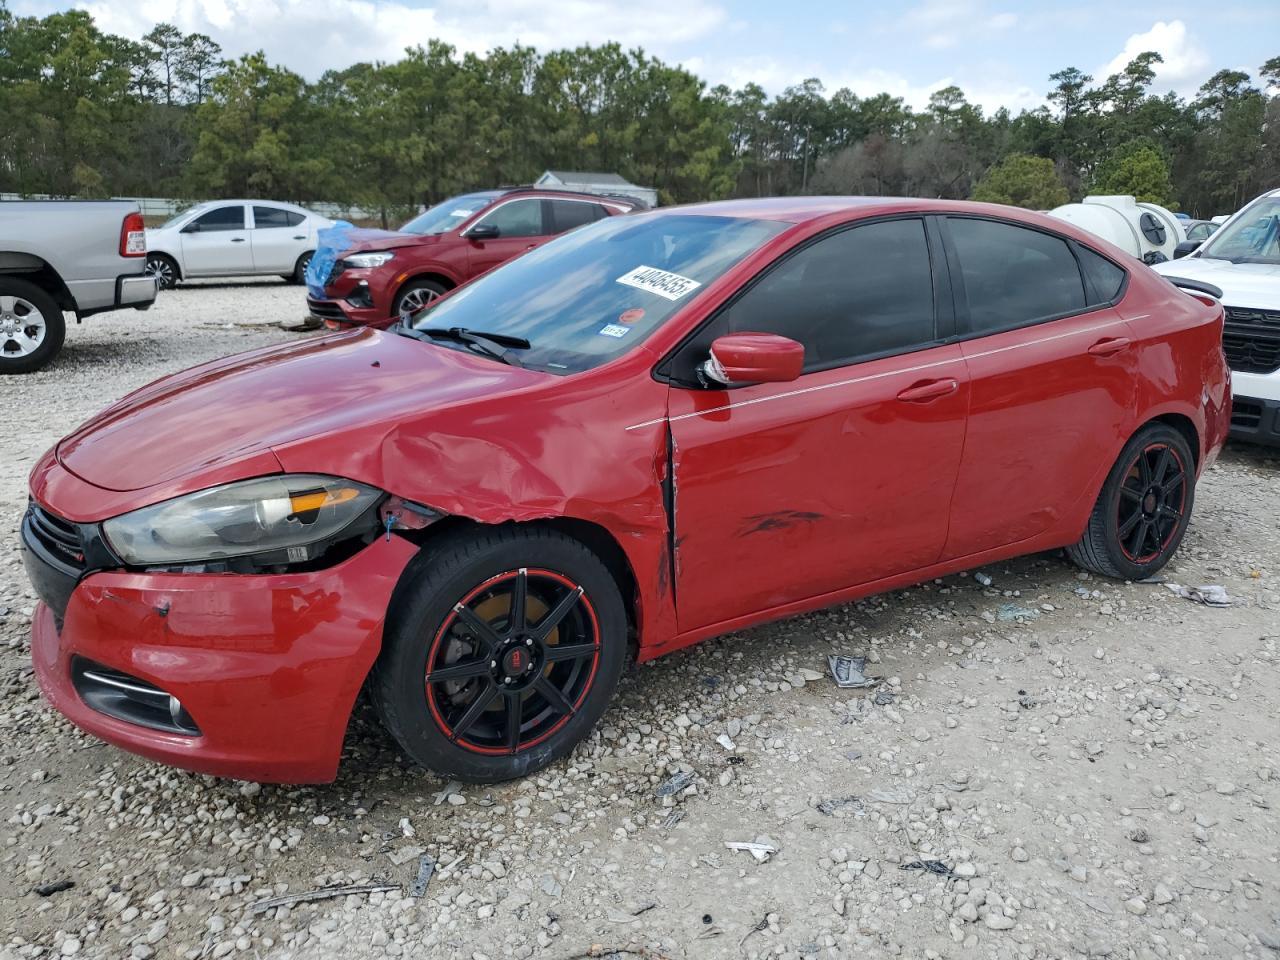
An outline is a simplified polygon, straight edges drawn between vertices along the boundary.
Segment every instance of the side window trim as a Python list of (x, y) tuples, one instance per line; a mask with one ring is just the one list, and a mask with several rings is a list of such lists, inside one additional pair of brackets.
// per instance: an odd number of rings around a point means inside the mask
[(1088, 314), (1114, 305), (1127, 289), (1128, 271), (1115, 301), (1086, 304), (1082, 309), (1044, 316), (983, 331), (973, 331), (966, 291), (954, 240), (948, 228), (948, 221), (954, 219), (980, 220), (1030, 230), (1063, 241), (1071, 252), (1087, 301), (1091, 285), (1080, 263), (1071, 238), (1032, 224), (992, 216), (961, 213), (947, 213), (939, 216), (941, 230), (946, 248), (957, 313), (956, 342), (978, 339)]
[[(764, 266), (740, 288), (722, 302), (655, 365), (651, 373), (656, 380), (684, 389), (702, 389), (696, 385), (675, 378), (670, 371), (677, 357), (711, 325), (721, 321), (730, 309), (770, 274), (810, 247), (840, 233), (873, 224), (906, 220), (922, 221), (927, 246), (934, 292), (934, 339), (906, 348), (895, 348), (818, 365), (802, 371), (801, 377), (890, 357), (905, 356), (952, 342), (957, 337), (941, 334), (946, 327), (956, 328), (954, 314), (944, 321), (944, 305), (949, 302), (947, 277), (940, 277), (941, 250), (934, 248), (938, 238), (929, 230), (929, 221), (934, 218), (926, 211), (907, 211), (859, 219), (831, 227), (788, 250)], [(734, 384), (719, 389), (739, 389), (746, 384)], [(956, 272), (948, 271), (953, 278)], [(943, 291), (940, 298), (940, 284)]]
[[(1084, 245), (1073, 238), (1065, 238), (1072, 252), (1082, 276), (1091, 309), (1114, 306), (1122, 300), (1128, 288), (1130, 277), (1129, 271), (1100, 251)], [(1109, 299), (1102, 297), (1094, 285), (1091, 275), (1084, 267), (1080, 254), (1081, 249), (1085, 249), (1121, 270), (1123, 278), (1115, 295)]]

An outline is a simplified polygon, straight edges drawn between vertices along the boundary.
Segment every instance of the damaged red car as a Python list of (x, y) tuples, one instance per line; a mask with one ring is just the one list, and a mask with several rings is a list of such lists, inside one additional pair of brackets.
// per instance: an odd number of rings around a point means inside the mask
[(602, 715), (628, 658), (646, 660), (721, 633), (1035, 551), (1063, 548), (1082, 567), (1111, 577), (1144, 578), (1166, 563), (1187, 530), (1197, 478), (1218, 453), (1228, 428), (1231, 386), (1221, 347), (1223, 309), (1211, 295), (1181, 290), (1120, 251), (1059, 221), (1004, 207), (944, 201), (808, 198), (725, 202), (610, 218), (565, 235), (439, 300), (402, 331), (358, 329), (209, 363), (137, 390), (80, 427), (37, 462), (21, 534), (27, 567), (42, 600), (33, 619), (32, 656), (44, 695), (79, 727), (128, 750), (196, 771), (264, 781), (325, 781), (335, 776), (352, 705), (365, 688), (389, 731), (412, 759), (453, 778), (489, 782), (532, 772), (568, 753)]

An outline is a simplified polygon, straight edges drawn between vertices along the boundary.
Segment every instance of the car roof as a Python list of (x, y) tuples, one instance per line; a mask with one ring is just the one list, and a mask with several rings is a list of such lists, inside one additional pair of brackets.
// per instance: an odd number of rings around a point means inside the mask
[(825, 218), (834, 214), (857, 212), (866, 216), (898, 212), (939, 212), (981, 214), (1025, 221), (1031, 223), (1043, 222), (1043, 218), (1034, 211), (1008, 206), (967, 201), (875, 196), (801, 196), (739, 199), (663, 208), (661, 212), (782, 221), (798, 224)]
[(267, 206), (298, 211), (305, 213), (312, 213), (305, 208), (288, 202), (259, 199), (227, 198), (204, 201), (193, 206), (189, 210), (203, 209), (214, 206), (243, 204), (248, 205)]

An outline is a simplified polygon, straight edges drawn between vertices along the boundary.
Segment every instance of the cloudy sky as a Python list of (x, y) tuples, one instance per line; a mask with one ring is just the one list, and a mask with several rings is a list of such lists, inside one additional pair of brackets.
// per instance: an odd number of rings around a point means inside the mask
[[(1166, 59), (1155, 86), (1189, 95), (1215, 70), (1230, 66), (1254, 74), (1263, 60), (1280, 54), (1280, 19), (1275, 0), (1234, 0), (1154, 3), (1083, 0), (1065, 3), (976, 0), (922, 0), (916, 3), (750, 0), (414, 0), (95, 0), (83, 4), (108, 31), (138, 38), (159, 20), (211, 35), (230, 56), (262, 48), (270, 58), (309, 77), (362, 60), (398, 58), (404, 47), (438, 37), (470, 52), (520, 42), (543, 50), (614, 40), (686, 66), (708, 80), (738, 86), (753, 79), (772, 93), (807, 77), (818, 76), (831, 91), (846, 85), (861, 95), (887, 91), (920, 106), (933, 90), (954, 83), (986, 108), (1034, 106), (1042, 102), (1049, 72), (1073, 65), (1100, 78), (1120, 68), (1134, 53), (1157, 49)], [(10, 9), (23, 14), (42, 14), (69, 6), (66, 0), (10, 0)]]

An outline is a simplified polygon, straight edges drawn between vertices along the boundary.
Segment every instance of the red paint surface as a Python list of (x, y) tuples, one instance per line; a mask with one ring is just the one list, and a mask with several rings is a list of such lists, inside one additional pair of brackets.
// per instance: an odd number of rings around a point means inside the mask
[[(344, 253), (394, 250), (395, 258), (377, 268), (347, 268), (325, 288), (325, 296), (340, 307), (351, 325), (365, 325), (386, 329), (399, 319), (393, 314), (397, 296), (406, 285), (417, 279), (431, 279), (453, 288), (553, 239), (553, 235), (525, 237), (501, 237), (483, 240), (466, 238), (462, 234), (494, 207), (518, 197), (586, 199), (580, 194), (538, 189), (520, 193), (505, 194), (475, 210), (474, 214), (446, 233), (427, 236), (383, 231), (360, 241)], [(373, 306), (357, 308), (346, 300), (362, 282), (367, 284)], [(610, 216), (621, 214), (604, 196), (598, 199)]]
[[(448, 514), (484, 523), (563, 518), (589, 523), (618, 544), (634, 578), (639, 657), (644, 660), (715, 634), (1079, 539), (1107, 471), (1130, 436), (1153, 416), (1184, 415), (1197, 430), (1197, 472), (1215, 457), (1227, 433), (1230, 406), (1229, 374), (1220, 348), (1222, 309), (1186, 297), (1137, 261), (1064, 223), (1003, 207), (945, 201), (791, 199), (723, 203), (697, 211), (787, 220), (795, 224), (705, 289), (639, 347), (605, 366), (567, 377), (514, 368), (452, 349), (364, 329), (217, 361), (142, 388), (89, 422), (40, 460), (31, 477), (33, 496), (66, 519), (91, 522), (211, 485), (282, 470), (345, 476)], [(80, 725), (122, 746), (183, 766), (264, 780), (330, 777), (351, 701), (377, 651), (387, 597), (413, 547), (393, 536), (338, 567), (315, 574), (276, 578), (95, 574), (75, 591), (61, 640), (51, 637), (47, 613), (37, 617), (34, 646), (42, 684), (56, 705)], [(700, 321), (778, 255), (827, 228), (868, 215), (957, 210), (1031, 223), (1102, 250), (1132, 273), (1120, 304), (1025, 329), (733, 390), (685, 390), (654, 379), (653, 369)], [(91, 713), (68, 690), (62, 654), (82, 647), (86, 655), (158, 683), (179, 682), (216, 752), (198, 757), (160, 736)], [(107, 604), (101, 592), (111, 586), (173, 601), (179, 624), (196, 582), (226, 605), (217, 617), (202, 605), (177, 649), (140, 604)], [(675, 470), (675, 585), (662, 483)], [(1088, 348), (1107, 338), (1128, 338), (1128, 347), (1101, 356)], [(174, 649), (182, 670), (161, 676), (157, 653)], [(333, 604), (337, 620), (320, 618), (311, 594)], [(242, 679), (252, 680), (253, 702), (244, 703)]]

